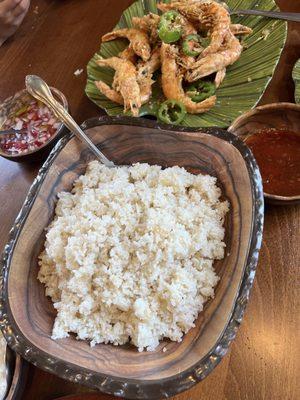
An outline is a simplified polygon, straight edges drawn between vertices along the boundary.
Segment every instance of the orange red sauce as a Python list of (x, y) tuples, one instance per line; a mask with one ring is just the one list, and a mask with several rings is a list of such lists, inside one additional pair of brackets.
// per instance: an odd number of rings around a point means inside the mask
[(300, 195), (300, 133), (297, 133), (285, 130), (266, 129), (255, 133), (246, 138), (246, 142), (252, 151), (260, 169), (263, 182), (264, 192), (270, 194), (289, 197), (292, 196)]

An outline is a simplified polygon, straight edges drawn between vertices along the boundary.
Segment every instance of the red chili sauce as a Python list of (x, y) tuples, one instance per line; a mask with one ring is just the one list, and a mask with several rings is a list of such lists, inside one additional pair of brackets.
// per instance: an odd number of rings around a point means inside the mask
[(287, 130), (266, 129), (255, 133), (246, 138), (246, 142), (252, 151), (260, 169), (263, 182), (264, 192), (270, 194), (289, 197), (292, 196), (300, 195), (300, 135)]

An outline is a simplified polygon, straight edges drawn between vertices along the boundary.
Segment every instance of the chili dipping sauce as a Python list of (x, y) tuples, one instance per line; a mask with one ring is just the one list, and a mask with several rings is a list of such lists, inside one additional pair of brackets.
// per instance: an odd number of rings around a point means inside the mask
[(256, 132), (248, 137), (245, 141), (252, 151), (260, 169), (263, 182), (264, 192), (268, 194), (283, 196), (288, 197), (300, 195), (300, 134), (286, 130), (267, 129)]

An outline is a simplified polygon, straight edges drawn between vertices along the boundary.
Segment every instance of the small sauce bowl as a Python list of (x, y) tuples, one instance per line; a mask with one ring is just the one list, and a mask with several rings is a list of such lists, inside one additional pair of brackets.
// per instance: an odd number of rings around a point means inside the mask
[[(0, 133), (0, 140), (8, 141), (10, 138), (20, 146), (24, 143), (25, 149), (16, 151), (4, 150), (1, 142), (0, 144), (0, 156), (8, 159), (12, 161), (25, 161), (40, 158), (48, 152), (62, 135), (65, 128), (63, 124), (57, 120), (53, 113), (45, 106), (40, 104), (35, 107), (34, 103), (39, 103), (24, 89), (5, 100), (0, 106), (0, 130), (6, 130), (13, 127), (10, 123), (12, 119), (15, 123), (15, 118), (23, 119), (28, 117), (37, 119), (42, 124), (35, 126), (36, 120), (29, 120), (28, 125), (33, 127), (33, 133), (37, 136), (34, 138), (30, 136), (32, 144), (26, 149), (28, 146), (27, 136), (23, 133), (16, 135), (13, 134), (9, 137)], [(51, 87), (51, 91), (56, 100), (60, 102), (67, 111), (68, 109), (68, 104), (64, 95), (57, 89)], [(27, 111), (28, 108), (35, 108), (34, 112)], [(25, 131), (20, 126), (17, 130)], [(49, 132), (46, 134), (48, 128)]]
[[(228, 129), (228, 131), (238, 136), (247, 143), (247, 139), (256, 133), (263, 132), (272, 132), (277, 131), (283, 134), (286, 132), (292, 132), (300, 137), (300, 106), (293, 103), (273, 103), (255, 108), (243, 114), (234, 121)], [(267, 202), (280, 205), (287, 205), (300, 203), (300, 194), (289, 196), (268, 193), (264, 191), (264, 195)]]

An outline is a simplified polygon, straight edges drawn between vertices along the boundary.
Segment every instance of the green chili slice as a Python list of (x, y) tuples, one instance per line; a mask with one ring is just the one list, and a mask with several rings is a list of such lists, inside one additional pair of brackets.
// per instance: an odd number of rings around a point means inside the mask
[(158, 112), (157, 116), (160, 121), (169, 124), (179, 124), (184, 118), (186, 114), (186, 110), (184, 105), (180, 102), (175, 100), (166, 100), (166, 101), (162, 103), (158, 111)]
[(204, 38), (197, 34), (190, 34), (185, 37), (182, 44), (182, 50), (185, 55), (194, 57), (199, 55), (209, 44), (210, 43), (210, 39), (206, 37)]
[(203, 50), (203, 48), (201, 42), (201, 38), (199, 35), (195, 34), (190, 34), (185, 37), (183, 41), (182, 48), (183, 53), (188, 56), (192, 56), (194, 57), (199, 55)]
[(200, 80), (195, 83), (189, 86), (186, 92), (187, 94), (191, 99), (193, 101), (198, 103), (214, 95), (216, 91), (216, 88), (214, 83), (207, 81), (202, 81)]
[(176, 11), (174, 10), (170, 10), (162, 15), (158, 26), (158, 34), (161, 40), (166, 43), (172, 43), (177, 41), (181, 38), (183, 31), (182, 27), (180, 14)]

